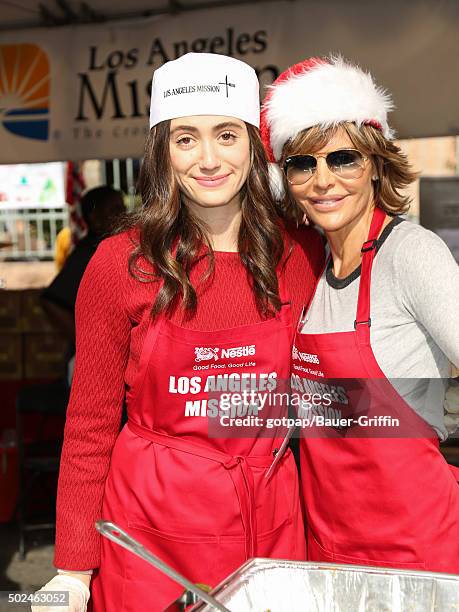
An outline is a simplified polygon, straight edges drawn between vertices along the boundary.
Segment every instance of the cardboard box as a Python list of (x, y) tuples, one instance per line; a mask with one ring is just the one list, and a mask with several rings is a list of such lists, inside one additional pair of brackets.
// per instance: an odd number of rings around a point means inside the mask
[(21, 292), (21, 313), (22, 331), (27, 333), (32, 332), (55, 332), (56, 330), (52, 323), (42, 308), (40, 297), (42, 289), (30, 289)]
[(21, 330), (21, 291), (15, 291), (0, 289), (0, 333), (19, 333)]
[(47, 333), (28, 333), (24, 334), (24, 378), (28, 379), (51, 378), (62, 377), (66, 375), (66, 361), (68, 349), (68, 342), (62, 335), (52, 332)]
[(23, 370), (23, 359), (22, 346), (23, 342), (22, 335), (18, 334), (8, 334), (2, 333), (0, 336), (0, 380), (19, 380), (22, 378)]

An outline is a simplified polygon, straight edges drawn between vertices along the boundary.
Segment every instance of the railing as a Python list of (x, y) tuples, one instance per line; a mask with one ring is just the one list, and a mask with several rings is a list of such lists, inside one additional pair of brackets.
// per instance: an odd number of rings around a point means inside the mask
[(136, 187), (141, 164), (142, 160), (137, 158), (128, 158), (124, 159), (115, 159), (106, 161), (102, 166), (101, 171), (101, 182), (111, 185), (115, 188), (123, 191), (126, 194), (125, 203), (128, 210), (132, 211), (136, 205), (140, 203), (140, 197), (138, 193), (136, 196)]
[(26, 259), (52, 259), (54, 255), (54, 247), (57, 233), (68, 223), (68, 212), (67, 207), (56, 209), (32, 209), (4, 207), (0, 204), (0, 244), (4, 246), (0, 250), (0, 260), (11, 259), (17, 260)]
[[(0, 202), (0, 261), (11, 260), (34, 260), (53, 259), (55, 246), (56, 236), (61, 229), (68, 224), (68, 208), (65, 203), (61, 208), (53, 209), (33, 208), (29, 205), (20, 207), (6, 202)], [(140, 197), (136, 192), (136, 187), (141, 161), (140, 159), (128, 158), (123, 160), (117, 159), (101, 162), (97, 172), (93, 178), (94, 184), (89, 181), (88, 188), (105, 183), (122, 190), (126, 196), (125, 201), (126, 207), (130, 211), (139, 203)]]

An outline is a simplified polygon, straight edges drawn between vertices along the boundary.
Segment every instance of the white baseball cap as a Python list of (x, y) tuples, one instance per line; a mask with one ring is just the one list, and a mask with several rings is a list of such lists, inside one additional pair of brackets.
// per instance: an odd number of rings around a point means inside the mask
[(246, 63), (231, 57), (209, 53), (189, 53), (166, 63), (155, 71), (153, 75), (150, 110), (150, 128), (162, 121), (185, 116), (204, 115), (214, 115), (234, 117), (258, 127), (260, 120), (260, 108), (259, 85), (255, 71)]

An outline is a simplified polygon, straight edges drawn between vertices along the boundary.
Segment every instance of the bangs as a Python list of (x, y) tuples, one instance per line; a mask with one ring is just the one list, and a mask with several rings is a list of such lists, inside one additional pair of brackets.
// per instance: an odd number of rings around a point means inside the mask
[(363, 125), (359, 128), (355, 123), (348, 122), (344, 122), (325, 127), (318, 125), (301, 132), (293, 139), (287, 142), (284, 148), (282, 159), (282, 164), (289, 155), (315, 153), (325, 147), (330, 140), (335, 136), (339, 129), (343, 130), (349, 138), (353, 146), (366, 155), (377, 155), (381, 149), (381, 142), (384, 138), (380, 131), (373, 127), (368, 125)]
[(314, 153), (323, 148), (336, 133), (340, 125), (335, 125), (323, 128), (319, 125), (302, 131), (294, 138), (287, 141), (284, 147), (280, 164), (282, 165), (287, 157), (294, 154), (305, 154)]

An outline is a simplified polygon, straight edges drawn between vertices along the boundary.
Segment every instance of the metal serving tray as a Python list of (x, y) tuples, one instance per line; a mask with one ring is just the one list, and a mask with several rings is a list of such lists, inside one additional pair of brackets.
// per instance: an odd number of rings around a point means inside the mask
[[(459, 612), (459, 575), (347, 565), (338, 565), (327, 563), (300, 562), (266, 559), (253, 559), (245, 564), (214, 589), (211, 594), (232, 612), (293, 612), (297, 611), (322, 612)], [(198, 603), (191, 609), (195, 612), (209, 612), (213, 609), (207, 604)]]

